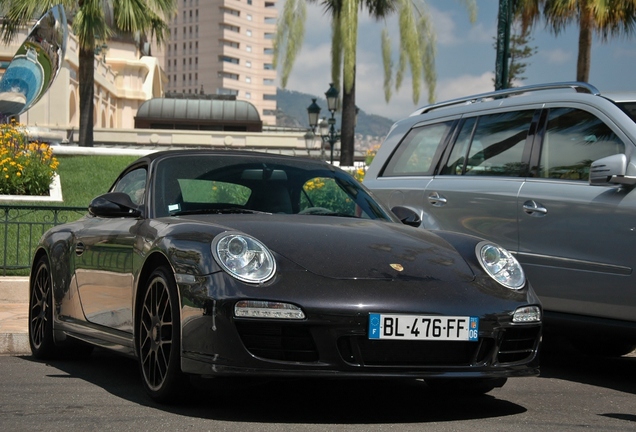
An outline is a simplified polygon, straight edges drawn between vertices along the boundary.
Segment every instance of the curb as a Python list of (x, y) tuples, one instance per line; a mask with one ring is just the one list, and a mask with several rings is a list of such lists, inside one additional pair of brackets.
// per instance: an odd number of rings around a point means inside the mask
[(0, 333), (0, 355), (30, 355), (31, 351), (30, 347), (27, 333)]
[(0, 277), (0, 355), (27, 355), (31, 353), (28, 337), (28, 297), (29, 277)]

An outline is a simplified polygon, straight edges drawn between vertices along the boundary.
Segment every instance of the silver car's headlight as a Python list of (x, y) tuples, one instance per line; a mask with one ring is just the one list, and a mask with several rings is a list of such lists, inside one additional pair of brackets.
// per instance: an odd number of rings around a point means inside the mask
[(476, 254), (481, 265), (486, 272), (494, 279), (505, 287), (515, 290), (521, 289), (525, 284), (526, 280), (524, 272), (521, 266), (514, 256), (504, 248), (489, 242), (485, 241), (479, 243), (476, 247)]
[(225, 233), (216, 237), (212, 244), (212, 251), (213, 255), (219, 264), (232, 276), (242, 281), (250, 283), (261, 283), (270, 279), (274, 276), (276, 269), (276, 264), (272, 254), (266, 246), (256, 239), (247, 235), (239, 233)]

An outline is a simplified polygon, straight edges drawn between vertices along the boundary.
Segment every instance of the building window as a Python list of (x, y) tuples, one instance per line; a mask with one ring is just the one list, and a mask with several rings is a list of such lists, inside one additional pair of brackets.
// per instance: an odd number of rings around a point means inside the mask
[(246, 61), (246, 67), (251, 68), (252, 64), (251, 65), (251, 61)]
[(237, 74), (225, 72), (219, 72), (218, 75), (219, 78), (226, 79), (235, 80), (239, 80), (239, 75)]
[(273, 79), (263, 79), (263, 84), (266, 85), (270, 86), (271, 85), (275, 85), (275, 80)]
[(246, 33), (248, 37), (251, 37), (252, 36), (252, 32), (251, 30), (247, 30)]
[(265, 63), (264, 65), (264, 69), (267, 70), (273, 70), (274, 68), (273, 69), (273, 64), (269, 63)]
[(226, 62), (234, 64), (239, 64), (239, 59), (237, 58), (232, 57), (228, 56), (219, 56), (219, 60), (223, 62)]
[(247, 99), (251, 99), (251, 94), (250, 92), (246, 92), (245, 94), (245, 98)]
[(246, 17), (248, 21), (252, 21), (252, 15), (248, 14)]
[(245, 80), (247, 84), (248, 83), (251, 83), (252, 81), (251, 77), (247, 76)]
[(217, 89), (217, 94), (226, 95), (238, 95), (238, 91), (233, 89), (221, 88), (219, 89)]
[(248, 52), (252, 52), (252, 47), (249, 45), (246, 46), (246, 51)]

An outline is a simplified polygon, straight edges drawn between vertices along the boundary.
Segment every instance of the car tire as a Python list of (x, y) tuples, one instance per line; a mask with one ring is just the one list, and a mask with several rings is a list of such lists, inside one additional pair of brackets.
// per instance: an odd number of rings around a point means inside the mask
[(52, 281), (49, 263), (46, 256), (42, 256), (38, 261), (31, 273), (30, 281), (29, 302), (28, 325), (29, 344), (33, 355), (36, 359), (51, 359), (59, 356), (59, 348), (56, 346), (53, 333), (53, 296)]
[(425, 381), (428, 386), (435, 391), (446, 394), (473, 396), (477, 396), (485, 394), (496, 388), (501, 387), (506, 383), (507, 379), (505, 378), (480, 378), (470, 379), (466, 378), (458, 379), (435, 378), (433, 379), (426, 379)]
[(184, 387), (186, 379), (180, 368), (180, 330), (178, 302), (176, 286), (174, 278), (169, 270), (164, 267), (158, 267), (150, 276), (141, 299), (141, 308), (137, 325), (137, 350), (141, 375), (144, 387), (151, 398), (158, 402), (167, 403), (176, 401)]

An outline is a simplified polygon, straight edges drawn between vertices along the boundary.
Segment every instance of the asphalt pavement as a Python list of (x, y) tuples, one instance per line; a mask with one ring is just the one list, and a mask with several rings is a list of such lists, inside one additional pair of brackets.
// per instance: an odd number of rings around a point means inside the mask
[(28, 277), (0, 277), (0, 355), (17, 355), (30, 354), (30, 349), (28, 339)]

